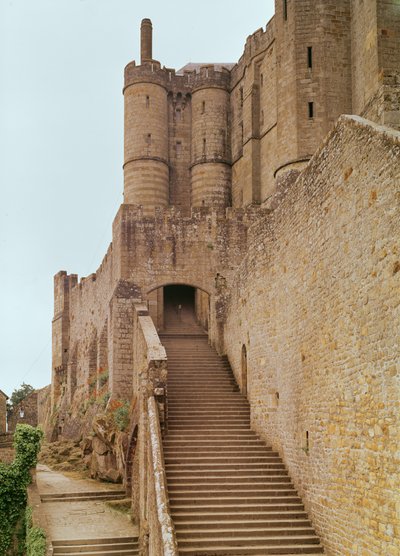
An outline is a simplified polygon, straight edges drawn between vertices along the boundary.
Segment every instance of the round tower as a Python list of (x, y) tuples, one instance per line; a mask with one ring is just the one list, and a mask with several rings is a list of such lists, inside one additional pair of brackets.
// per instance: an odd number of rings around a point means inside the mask
[(199, 73), (194, 76), (192, 100), (192, 145), (191, 168), (191, 203), (193, 207), (206, 206), (213, 206), (219, 208), (227, 207), (230, 203), (231, 181), (231, 159), (229, 135), (229, 70), (222, 68), (219, 72), (212, 66), (202, 66)]
[(141, 54), (142, 64), (138, 67), (133, 61), (125, 69), (124, 104), (124, 203), (142, 205), (145, 213), (151, 214), (155, 207), (167, 206), (169, 202), (168, 130), (167, 81), (166, 71), (162, 69), (159, 62), (152, 60), (152, 26), (150, 20), (146, 19), (141, 22)]

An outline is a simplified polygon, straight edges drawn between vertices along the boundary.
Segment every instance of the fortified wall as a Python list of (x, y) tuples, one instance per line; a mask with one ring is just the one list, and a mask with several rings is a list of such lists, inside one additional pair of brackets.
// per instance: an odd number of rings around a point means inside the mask
[(400, 321), (400, 242), (399, 180), (400, 176), (400, 134), (355, 117), (342, 117), (321, 148), (274, 212), (251, 226), (248, 251), (232, 286), (225, 332), (226, 352), (242, 390), (246, 381), (253, 425), (262, 437), (282, 453), (291, 475), (307, 504), (315, 524), (331, 554), (395, 554), (400, 548), (397, 529), (392, 527), (399, 519), (397, 495), (399, 484), (395, 461), (400, 439), (398, 407), (400, 387), (396, 336), (392, 334)]
[[(126, 401), (130, 404), (130, 439), (137, 439), (136, 424), (145, 419), (139, 436), (144, 447), (148, 425), (138, 404), (141, 375), (151, 371), (164, 426), (167, 415), (167, 378), (165, 354), (146, 361), (146, 347), (165, 326), (166, 297), (169, 286), (190, 286), (195, 292), (193, 311), (219, 353), (227, 355), (242, 391), (250, 401), (252, 426), (282, 455), (329, 554), (398, 554), (398, 505), (393, 494), (396, 490), (396, 443), (399, 439), (398, 407), (399, 379), (393, 331), (399, 319), (399, 166), (400, 90), (400, 10), (396, 0), (341, 0), (334, 2), (275, 2), (275, 15), (270, 22), (247, 39), (244, 52), (237, 64), (191, 64), (178, 71), (161, 66), (152, 56), (152, 28), (150, 20), (142, 21), (140, 65), (132, 61), (125, 69), (124, 99), (125, 107), (124, 200), (114, 220), (112, 243), (98, 271), (84, 279), (62, 271), (56, 275), (51, 399), (53, 434), (74, 439), (87, 434), (99, 408)], [(355, 117), (338, 117), (344, 113), (358, 114), (376, 123)], [(144, 467), (146, 456), (145, 448), (139, 452)], [(172, 301), (178, 309), (182, 302), (177, 298)]]

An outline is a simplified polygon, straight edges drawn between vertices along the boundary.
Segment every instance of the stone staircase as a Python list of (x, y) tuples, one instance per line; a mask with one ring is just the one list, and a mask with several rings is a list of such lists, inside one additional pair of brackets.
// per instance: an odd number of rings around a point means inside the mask
[(207, 336), (192, 327), (175, 327), (160, 335), (168, 356), (168, 370), (169, 428), (163, 444), (171, 512), (176, 529), (180, 555), (215, 555), (323, 554), (323, 548), (308, 518), (303, 505), (278, 454), (264, 444), (250, 428), (250, 411), (247, 399), (240, 393), (226, 358), (222, 358), (208, 345)]

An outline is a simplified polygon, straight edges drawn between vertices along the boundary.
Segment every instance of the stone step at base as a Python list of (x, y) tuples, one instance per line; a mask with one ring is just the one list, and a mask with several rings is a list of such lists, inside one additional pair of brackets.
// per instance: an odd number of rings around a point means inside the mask
[(325, 554), (321, 545), (316, 545), (312, 546), (308, 545), (291, 545), (278, 547), (267, 544), (260, 546), (246, 546), (236, 547), (235, 545), (227, 544), (223, 546), (215, 547), (212, 543), (211, 545), (199, 548), (193, 547), (179, 547), (179, 555), (198, 556), (205, 556), (209, 555), (216, 556), (225, 556), (229, 555), (244, 556), (249, 556), (256, 555), (263, 556), (276, 555), (296, 556), (300, 554)]
[(111, 556), (109, 555), (134, 556), (139, 555), (138, 537), (115, 537), (113, 538), (79, 539), (57, 540), (52, 541), (53, 554), (59, 556)]
[[(304, 542), (305, 538), (307, 544), (319, 544), (314, 531), (311, 527), (304, 527), (294, 526), (282, 528), (276, 527), (272, 528), (256, 527), (251, 528), (251, 537), (258, 540), (273, 538), (276, 544), (287, 542)], [(227, 539), (243, 538), (244, 532), (241, 528), (235, 529), (234, 527), (221, 529), (218, 527), (213, 528), (209, 527), (207, 530), (192, 528), (194, 529), (184, 529), (178, 528), (177, 533), (178, 540), (185, 540), (189, 538), (193, 539), (193, 543), (197, 543), (197, 539), (204, 537), (207, 539), (214, 538), (222, 542)]]
[(319, 545), (319, 539), (313, 534), (307, 535), (297, 534), (299, 535), (289, 536), (274, 535), (263, 537), (262, 535), (255, 537), (254, 535), (248, 536), (242, 530), (238, 536), (232, 537), (225, 532), (221, 531), (218, 531), (218, 537), (214, 538), (209, 537), (208, 534), (198, 536), (194, 536), (190, 539), (178, 537), (179, 548), (183, 548), (186, 546), (195, 546), (199, 548), (210, 544), (211, 540), (214, 547), (227, 544), (230, 542), (235, 546), (255, 546), (267, 543), (272, 546), (276, 545), (280, 546), (289, 544), (290, 545), (294, 545), (298, 544), (303, 545)]

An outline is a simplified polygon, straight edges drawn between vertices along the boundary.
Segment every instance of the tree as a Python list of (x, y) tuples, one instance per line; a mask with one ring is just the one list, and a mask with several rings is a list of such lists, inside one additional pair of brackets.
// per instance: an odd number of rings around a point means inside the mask
[(30, 394), (34, 391), (34, 388), (30, 385), (23, 382), (21, 386), (17, 389), (15, 389), (11, 395), (9, 405), (13, 408), (14, 408), (23, 400)]

